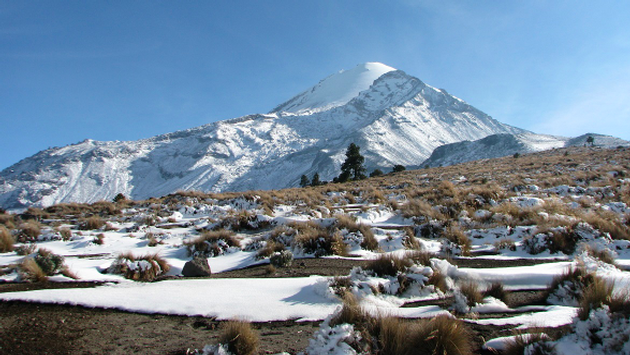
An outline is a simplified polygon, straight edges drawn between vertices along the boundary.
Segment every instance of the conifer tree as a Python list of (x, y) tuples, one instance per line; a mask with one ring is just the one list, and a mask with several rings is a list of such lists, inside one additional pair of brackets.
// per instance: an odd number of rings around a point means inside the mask
[(355, 180), (366, 179), (365, 173), (366, 169), (363, 165), (365, 159), (360, 153), (360, 147), (353, 143), (348, 146), (346, 153), (346, 159), (342, 165), (341, 169), (341, 173), (337, 180), (339, 182), (346, 182), (351, 178)]
[(302, 174), (300, 184), (301, 187), (305, 187), (310, 185), (310, 182), (307, 176)]
[(311, 186), (317, 186), (321, 185), (321, 183), (320, 178), (318, 173), (316, 172), (313, 177), (311, 182)]

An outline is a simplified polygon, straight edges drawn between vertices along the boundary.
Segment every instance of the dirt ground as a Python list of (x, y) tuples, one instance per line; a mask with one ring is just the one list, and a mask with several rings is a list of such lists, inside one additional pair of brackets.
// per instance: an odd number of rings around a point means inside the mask
[[(185, 354), (188, 349), (201, 349), (206, 344), (214, 344), (220, 333), (222, 323), (212, 318), (141, 314), (105, 309), (94, 309), (65, 305), (51, 305), (21, 302), (0, 302), (0, 354)], [(260, 336), (260, 354), (272, 354), (283, 352), (294, 354), (305, 349), (310, 339), (319, 326), (319, 322), (306, 322), (284, 321), (253, 324)], [(212, 275), (211, 278), (234, 277), (295, 277), (313, 275), (347, 275), (352, 267), (364, 265), (366, 261), (347, 259), (305, 259), (294, 261), (292, 268), (278, 269), (273, 273), (268, 272), (266, 266), (259, 266)], [(0, 292), (12, 292), (47, 288), (84, 287), (96, 287), (98, 283), (0, 283)], [(484, 354), (480, 348), (484, 340), (503, 335), (510, 335), (510, 330), (505, 327), (482, 326), (469, 324), (477, 353)], [(526, 291), (510, 295), (512, 305), (539, 303), (542, 297), (540, 291)], [(485, 262), (477, 259), (474, 263), (464, 259), (452, 261), (465, 267), (484, 267)], [(444, 299), (432, 302), (446, 305)], [(425, 304), (408, 304), (407, 307), (420, 306)], [(522, 263), (517, 262), (509, 264), (515, 266)]]

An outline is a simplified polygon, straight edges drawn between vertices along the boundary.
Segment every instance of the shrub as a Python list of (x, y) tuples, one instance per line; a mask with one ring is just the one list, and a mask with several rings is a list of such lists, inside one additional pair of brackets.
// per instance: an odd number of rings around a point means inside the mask
[(317, 257), (328, 255), (340, 255), (344, 256), (348, 254), (348, 246), (337, 232), (333, 234), (324, 228), (313, 224), (297, 224), (293, 226), (299, 230), (294, 238), (294, 245), (303, 250), (304, 253), (313, 254)]
[(61, 256), (53, 253), (46, 249), (40, 248), (37, 253), (34, 257), (34, 261), (38, 264), (41, 269), (46, 275), (51, 276), (60, 272), (61, 272), (64, 266), (64, 258)]
[(23, 242), (31, 242), (37, 240), (37, 238), (41, 233), (41, 227), (40, 223), (34, 220), (30, 220), (21, 224), (18, 228), (18, 241)]
[(273, 253), (270, 258), (270, 264), (274, 266), (275, 267), (289, 267), (291, 264), (293, 260), (293, 255), (290, 251), (286, 250), (281, 250), (283, 251), (275, 252)]
[(137, 257), (130, 253), (122, 253), (117, 258), (107, 270), (108, 273), (119, 274), (123, 275), (125, 278), (137, 281), (152, 281), (170, 270), (170, 265), (162, 258), (156, 254), (150, 254)]
[(15, 241), (13, 236), (9, 230), (3, 226), (0, 226), (0, 253), (10, 252), (13, 251)]
[(36, 244), (24, 244), (14, 248), (17, 255), (29, 255), (34, 252), (37, 248)]
[(230, 353), (236, 355), (248, 355), (257, 353), (259, 345), (259, 340), (257, 332), (252, 327), (250, 323), (238, 320), (234, 320), (225, 323), (223, 331), (219, 338), (219, 343), (225, 345)]
[(97, 216), (93, 216), (82, 220), (79, 224), (79, 229), (82, 230), (96, 230), (102, 228), (105, 224), (105, 222), (101, 217)]
[(240, 242), (232, 231), (224, 230), (217, 231), (206, 231), (200, 236), (191, 241), (183, 242), (187, 249), (189, 256), (202, 255), (206, 257), (210, 257), (222, 255), (231, 247), (240, 248), (241, 246)]
[(381, 254), (378, 258), (371, 260), (367, 265), (365, 270), (370, 270), (378, 276), (396, 276), (400, 273), (405, 271), (409, 267), (413, 265), (413, 262), (411, 258), (389, 254)]

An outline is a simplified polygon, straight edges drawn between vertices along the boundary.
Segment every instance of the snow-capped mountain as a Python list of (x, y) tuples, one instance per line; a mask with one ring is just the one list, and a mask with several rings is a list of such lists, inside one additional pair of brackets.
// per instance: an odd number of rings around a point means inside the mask
[(476, 140), (495, 134), (532, 134), (499, 122), (443, 90), (434, 88), (403, 72), (380, 63), (366, 63), (349, 70), (336, 73), (266, 114), (251, 115), (132, 142), (100, 142), (88, 140), (69, 146), (42, 151), (0, 172), (0, 206), (11, 209), (29, 206), (45, 206), (62, 202), (91, 202), (111, 199), (119, 192), (136, 199), (165, 195), (178, 190), (235, 191), (254, 189), (272, 189), (297, 186), (301, 175), (312, 176), (316, 171), (324, 181), (338, 175), (347, 145), (353, 142), (360, 146), (369, 172), (375, 168), (387, 169), (396, 164), (416, 166), (428, 158), (435, 148), (450, 143)]
[(511, 155), (517, 153), (522, 154), (557, 148), (573, 146), (590, 146), (589, 137), (593, 138), (593, 146), (608, 148), (613, 148), (619, 146), (630, 146), (630, 142), (611, 136), (590, 133), (574, 138), (570, 138), (524, 132), (519, 134), (502, 134), (492, 135), (476, 141), (465, 141), (448, 144), (436, 148), (431, 155), (422, 165), (431, 167), (452, 165), (474, 160), (496, 158)]

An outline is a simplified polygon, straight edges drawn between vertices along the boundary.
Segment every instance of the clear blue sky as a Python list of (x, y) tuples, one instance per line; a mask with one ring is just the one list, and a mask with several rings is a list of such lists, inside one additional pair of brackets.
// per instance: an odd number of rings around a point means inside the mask
[(405, 71), (438, 88), (443, 88), (503, 122), (537, 132), (571, 136), (594, 132), (630, 139), (630, 1), (396, 1), (344, 0), (291, 1), (0, 1), (0, 170), (47, 147), (68, 145), (87, 138), (99, 140), (133, 140), (231, 118), (268, 111), (332, 73), (369, 61), (378, 61)]

